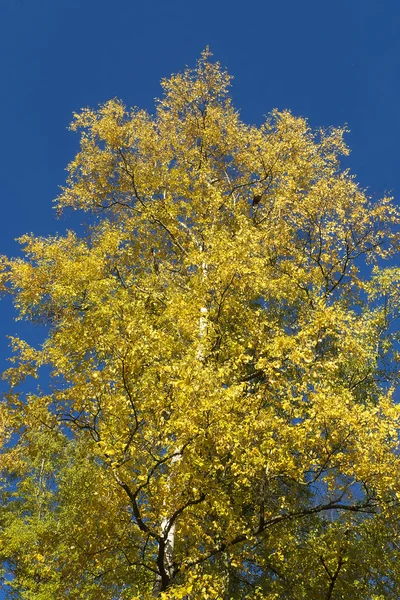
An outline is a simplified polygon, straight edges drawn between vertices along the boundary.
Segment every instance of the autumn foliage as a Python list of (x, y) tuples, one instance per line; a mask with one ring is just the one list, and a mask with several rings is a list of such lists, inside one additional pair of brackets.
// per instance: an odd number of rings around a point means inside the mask
[(274, 110), (261, 127), (245, 125), (230, 102), (228, 74), (204, 52), (196, 67), (162, 82), (163, 94), (154, 115), (138, 109), (128, 111), (118, 99), (75, 115), (71, 128), (80, 133), (81, 149), (69, 166), (69, 179), (56, 203), (59, 210), (78, 209), (92, 213), (85, 236), (22, 237), (25, 258), (2, 259), (2, 288), (13, 295), (19, 317), (46, 326), (43, 346), (34, 348), (21, 339), (13, 339), (14, 361), (5, 375), (9, 385), (0, 406), (0, 428), (2, 485), (0, 500), (0, 555), (15, 598), (27, 600), (145, 600), (157, 595), (164, 599), (397, 599), (400, 586), (400, 467), (398, 449), (399, 408), (394, 399), (398, 376), (399, 269), (393, 266), (398, 244), (399, 212), (390, 198), (372, 202), (339, 160), (348, 153), (341, 128), (312, 132), (305, 119)]

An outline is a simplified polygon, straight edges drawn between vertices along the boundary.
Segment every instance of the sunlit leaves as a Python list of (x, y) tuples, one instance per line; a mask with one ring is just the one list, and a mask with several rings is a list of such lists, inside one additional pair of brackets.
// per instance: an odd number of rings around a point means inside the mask
[[(390, 198), (373, 204), (339, 160), (348, 153), (341, 129), (313, 132), (305, 119), (274, 110), (261, 127), (243, 125), (228, 96), (230, 76), (204, 52), (196, 68), (162, 82), (164, 91), (154, 116), (113, 99), (96, 110), (86, 109), (75, 115), (71, 128), (81, 134), (81, 149), (70, 165), (68, 182), (57, 202), (58, 209), (81, 209), (93, 212), (93, 223), (83, 238), (72, 232), (49, 238), (22, 237), (25, 259), (2, 259), (1, 286), (13, 294), (19, 318), (46, 325), (46, 340), (39, 349), (13, 338), (14, 362), (5, 374), (10, 386), (0, 410), (3, 479), (1, 525), (2, 557), (19, 598), (146, 599), (157, 593), (163, 598), (394, 598), (400, 574), (394, 565), (398, 546), (399, 463), (397, 454), (399, 413), (394, 394), (398, 381), (398, 270), (382, 262), (396, 252), (399, 215)], [(45, 389), (35, 389), (35, 376)]]

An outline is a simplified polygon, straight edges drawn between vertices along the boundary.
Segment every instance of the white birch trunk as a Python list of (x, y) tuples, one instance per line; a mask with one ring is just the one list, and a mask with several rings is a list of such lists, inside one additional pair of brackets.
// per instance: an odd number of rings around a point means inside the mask
[[(169, 578), (172, 575), (175, 540), (176, 523), (174, 522), (170, 527), (170, 519), (167, 517), (163, 517), (160, 528), (160, 535), (165, 538), (164, 563), (164, 568)], [(204, 362), (205, 355), (204, 340), (207, 332), (208, 320), (208, 308), (204, 306), (200, 308), (199, 327), (199, 342), (196, 354), (196, 358), (200, 363)], [(153, 597), (158, 597), (162, 589), (162, 582), (161, 575), (157, 573), (153, 589)], [(172, 471), (174, 465), (181, 460), (181, 454), (178, 449), (171, 460), (170, 466)], [(207, 272), (207, 266), (204, 262), (202, 265), (203, 275), (205, 279)], [(167, 488), (167, 492), (169, 492), (170, 486), (170, 481), (168, 481)]]

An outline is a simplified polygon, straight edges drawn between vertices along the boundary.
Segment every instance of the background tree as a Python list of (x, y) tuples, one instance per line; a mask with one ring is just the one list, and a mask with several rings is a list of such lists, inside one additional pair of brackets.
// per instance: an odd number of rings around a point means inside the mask
[[(46, 326), (46, 340), (40, 349), (13, 338), (14, 364), (5, 374), (10, 384), (0, 412), (2, 451), (1, 554), (15, 598), (46, 599), (247, 598), (395, 598), (400, 581), (398, 550), (399, 459), (397, 454), (399, 410), (392, 397), (398, 380), (397, 335), (394, 324), (398, 316), (400, 270), (382, 263), (397, 251), (399, 214), (389, 198), (372, 203), (347, 171), (340, 168), (339, 157), (348, 153), (341, 129), (312, 132), (304, 119), (275, 110), (260, 128), (242, 123), (227, 94), (231, 78), (204, 52), (196, 67), (162, 82), (164, 93), (153, 116), (139, 109), (128, 111), (117, 99), (76, 114), (71, 129), (81, 131), (81, 149), (69, 167), (69, 179), (58, 201), (58, 208), (83, 209), (96, 215), (83, 238), (72, 232), (51, 238), (23, 237), (25, 259), (3, 260), (2, 287), (13, 294), (20, 317)], [(42, 366), (51, 371), (49, 389), (32, 391), (32, 377), (41, 377)]]

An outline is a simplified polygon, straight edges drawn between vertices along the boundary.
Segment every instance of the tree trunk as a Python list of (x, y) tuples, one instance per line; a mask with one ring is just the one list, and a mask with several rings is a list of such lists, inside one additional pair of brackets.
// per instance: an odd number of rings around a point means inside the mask
[[(175, 541), (176, 522), (170, 524), (170, 518), (164, 517), (161, 522), (160, 533), (164, 541), (164, 546), (159, 548), (159, 571), (156, 576), (153, 588), (153, 597), (158, 597), (161, 592), (165, 590), (165, 582), (170, 581), (173, 575), (173, 565)], [(208, 317), (208, 308), (204, 306), (200, 308), (199, 327), (199, 342), (196, 357), (200, 363), (204, 363), (204, 340), (207, 331)], [(172, 471), (174, 465), (181, 460), (181, 454), (178, 449), (171, 460), (170, 466)], [(203, 272), (203, 276), (206, 277), (207, 271), (207, 266), (204, 262), (202, 266)], [(168, 491), (170, 486), (170, 482), (168, 482)]]

